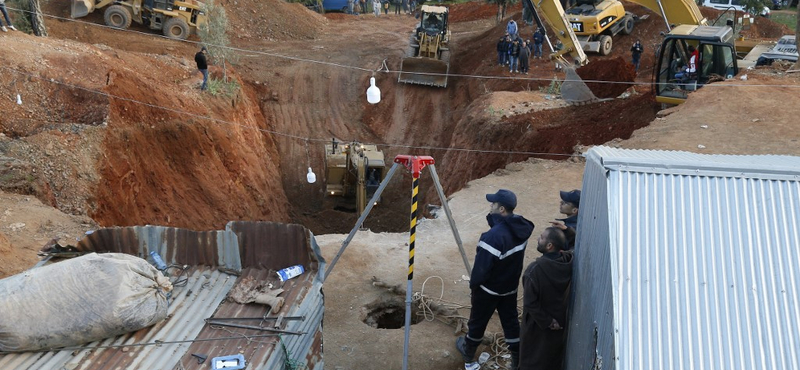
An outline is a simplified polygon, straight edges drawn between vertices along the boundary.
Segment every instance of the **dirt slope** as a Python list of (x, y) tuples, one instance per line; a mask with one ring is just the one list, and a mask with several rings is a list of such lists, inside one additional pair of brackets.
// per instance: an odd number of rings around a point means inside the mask
[[(287, 220), (288, 206), (278, 179), (279, 165), (267, 158), (278, 156), (271, 137), (258, 130), (267, 128), (248, 87), (233, 98), (216, 98), (198, 93), (196, 70), (183, 58), (134, 54), (101, 46), (90, 46), (73, 42), (37, 38), (19, 33), (11, 33), (3, 36), (0, 61), (7, 69), (6, 91), (20, 93), (23, 105), (3, 99), (0, 108), (4, 113), (2, 128), (5, 134), (17, 139), (7, 145), (6, 155), (29, 164), (19, 166), (30, 170), (26, 175), (32, 185), (24, 193), (35, 195), (44, 202), (68, 212), (90, 215), (102, 225), (164, 224), (202, 229), (221, 226), (231, 219), (260, 219)], [(225, 125), (202, 117), (231, 122)]]

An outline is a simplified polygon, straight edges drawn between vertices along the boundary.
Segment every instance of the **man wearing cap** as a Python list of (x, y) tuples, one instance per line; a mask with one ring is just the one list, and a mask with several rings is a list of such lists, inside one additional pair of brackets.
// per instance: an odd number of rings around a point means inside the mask
[(527, 242), (534, 228), (534, 224), (523, 217), (512, 213), (518, 204), (515, 194), (508, 190), (502, 189), (495, 193), (486, 195), (486, 199), (491, 203), (487, 221), (491, 229), (481, 235), (470, 280), (471, 298), (471, 308), (467, 335), (457, 339), (456, 346), (464, 360), (466, 370), (477, 369), (481, 367), (474, 361), (475, 353), (482, 340), (486, 327), (494, 312), (498, 311), (506, 342), (512, 355), (512, 369), (516, 370), (519, 358), (520, 329), (517, 308), (517, 289), (519, 284)]
[(195, 61), (197, 65), (198, 70), (200, 71), (203, 76), (203, 81), (201, 86), (201, 90), (205, 90), (207, 88), (208, 72), (208, 68), (207, 64), (206, 53), (207, 49), (203, 46), (199, 52), (195, 56)]
[(567, 240), (566, 250), (572, 250), (575, 245), (575, 238), (577, 233), (579, 208), (581, 191), (576, 189), (571, 191), (560, 191), (561, 202), (560, 205), (560, 212), (568, 217), (556, 220), (562, 222), (551, 222), (552, 225), (562, 230), (566, 236)]

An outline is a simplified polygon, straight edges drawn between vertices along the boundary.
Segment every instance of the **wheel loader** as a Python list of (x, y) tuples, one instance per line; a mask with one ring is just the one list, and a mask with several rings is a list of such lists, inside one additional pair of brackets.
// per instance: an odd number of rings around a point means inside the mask
[(584, 51), (598, 53), (602, 55), (607, 55), (611, 52), (613, 45), (612, 37), (621, 32), (626, 35), (631, 34), (638, 16), (626, 11), (622, 3), (618, 0), (578, 0), (577, 5), (565, 11), (566, 15), (574, 32)]
[(119, 29), (127, 29), (134, 22), (144, 25), (154, 30), (161, 30), (165, 36), (173, 39), (184, 40), (192, 33), (196, 33), (197, 27), (206, 23), (206, 16), (203, 10), (204, 4), (194, 0), (180, 1), (172, 0), (71, 0), (71, 18), (81, 18), (91, 13), (95, 10), (105, 8), (104, 15), (105, 24), (111, 27)]
[[(348, 203), (355, 199), (355, 209), (359, 215), (363, 212), (369, 199), (374, 195), (385, 175), (385, 160), (382, 151), (378, 150), (377, 146), (353, 142), (345, 144), (333, 139), (330, 144), (325, 144), (326, 186), (326, 196), (335, 197), (343, 197)], [(336, 208), (352, 210), (352, 203)]]
[(448, 25), (448, 7), (423, 5), (419, 16), (420, 22), (411, 36), (407, 56), (401, 60), (401, 71), (398, 78), (398, 82), (439, 87), (446, 87), (449, 70), (449, 64), (450, 52), (449, 48), (450, 32)]

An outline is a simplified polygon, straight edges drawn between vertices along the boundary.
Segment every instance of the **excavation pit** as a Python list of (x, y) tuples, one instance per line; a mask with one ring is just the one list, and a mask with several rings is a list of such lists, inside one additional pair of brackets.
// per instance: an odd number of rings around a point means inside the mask
[[(398, 297), (384, 297), (362, 307), (361, 320), (366, 324), (371, 327), (379, 329), (399, 329), (404, 327), (405, 319), (405, 302)], [(422, 321), (422, 317), (417, 314), (416, 308), (412, 306), (411, 324), (413, 325)]]

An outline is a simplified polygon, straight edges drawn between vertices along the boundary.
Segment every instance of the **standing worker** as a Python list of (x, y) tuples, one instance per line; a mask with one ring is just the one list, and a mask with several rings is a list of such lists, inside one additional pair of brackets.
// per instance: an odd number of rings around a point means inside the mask
[(636, 41), (631, 48), (632, 58), (632, 63), (635, 67), (635, 70), (638, 74), (638, 71), (640, 63), (641, 54), (643, 53), (643, 47), (641, 44), (640, 40), (636, 40)]
[(474, 361), (475, 353), (482, 341), (487, 324), (496, 310), (499, 315), (505, 338), (512, 356), (512, 369), (519, 363), (519, 326), (517, 306), (517, 291), (522, 270), (526, 245), (534, 227), (533, 223), (521, 216), (513, 213), (517, 205), (516, 195), (508, 190), (502, 189), (493, 194), (487, 194), (486, 199), (491, 203), (487, 221), (491, 229), (481, 235), (470, 280), (471, 298), (471, 308), (467, 335), (456, 339), (456, 347), (464, 359), (466, 369), (477, 369), (481, 366)]
[(201, 86), (201, 90), (206, 90), (207, 86), (208, 76), (208, 70), (206, 54), (207, 50), (204, 45), (199, 52), (195, 56), (195, 61), (197, 65), (198, 70), (203, 76), (203, 81)]
[(529, 69), (530, 49), (524, 40), (520, 48), (519, 59), (519, 68), (520, 72), (524, 74), (528, 74)]
[(381, 14), (380, 13), (382, 6), (380, 0), (372, 0), (372, 3), (373, 11), (376, 17), (377, 17)]
[(540, 28), (534, 33), (533, 37), (534, 45), (534, 58), (538, 58), (541, 59), (543, 55), (542, 47), (543, 45), (544, 38), (544, 34), (543, 30)]
[(10, 29), (16, 31), (17, 29), (13, 26), (6, 8), (5, 1), (6, 0), (0, 0), (0, 11), (5, 19), (7, 26), (2, 26), (2, 22), (0, 22), (0, 25), (3, 32), (7, 32), (9, 28)]
[(517, 39), (518, 31), (518, 26), (516, 22), (512, 19), (508, 22), (506, 31), (509, 36), (510, 36), (512, 40), (516, 40)]
[(562, 231), (551, 226), (545, 230), (538, 239), (537, 248), (543, 255), (529, 265), (526, 269), (522, 279), (523, 287), (523, 312), (521, 330), (521, 352), (519, 370), (560, 369), (563, 357), (565, 330), (567, 323), (568, 294), (572, 275), (573, 261), (573, 253), (563, 251), (566, 239)]
[(571, 191), (560, 191), (560, 195), (561, 201), (559, 209), (561, 213), (567, 216), (566, 218), (556, 220), (562, 222), (550, 222), (553, 226), (563, 231), (567, 239), (567, 244), (564, 250), (570, 250), (574, 248), (578, 225), (578, 219), (581, 191), (576, 189)]
[(513, 41), (509, 47), (508, 56), (509, 54), (509, 73), (519, 72), (518, 68), (519, 68), (518, 64), (519, 60), (520, 50), (520, 46), (519, 39), (513, 39)]

